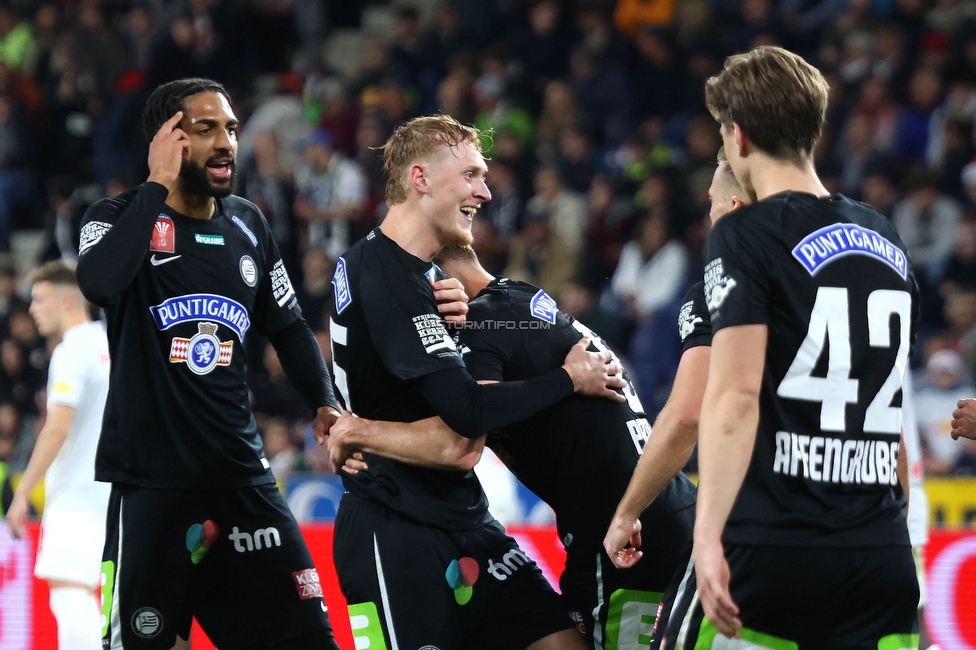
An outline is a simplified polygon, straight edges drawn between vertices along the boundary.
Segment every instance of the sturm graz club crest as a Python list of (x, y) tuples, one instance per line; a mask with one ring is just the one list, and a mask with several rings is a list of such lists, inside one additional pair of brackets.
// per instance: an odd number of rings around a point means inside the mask
[(191, 338), (173, 337), (170, 355), (170, 363), (185, 363), (192, 372), (198, 375), (204, 375), (209, 373), (217, 366), (230, 366), (233, 350), (233, 341), (221, 342), (216, 335), (218, 324), (210, 322), (200, 322), (198, 326), (198, 333)]

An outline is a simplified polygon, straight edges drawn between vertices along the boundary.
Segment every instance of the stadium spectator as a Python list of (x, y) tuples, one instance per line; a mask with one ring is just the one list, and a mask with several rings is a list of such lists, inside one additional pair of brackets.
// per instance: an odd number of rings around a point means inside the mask
[(962, 218), (962, 212), (956, 201), (938, 192), (933, 175), (922, 167), (914, 167), (905, 183), (906, 197), (893, 208), (892, 221), (909, 250), (912, 263), (925, 279), (931, 282), (937, 282), (954, 247), (956, 230)]
[(642, 218), (635, 227), (635, 235), (621, 250), (619, 263), (611, 281), (611, 287), (614, 293), (626, 306), (626, 313), (635, 321), (647, 316), (675, 298), (676, 294), (684, 288), (689, 254), (679, 239), (670, 238), (666, 217), (659, 213), (653, 213)]
[(974, 387), (967, 375), (966, 368), (960, 355), (952, 350), (940, 350), (932, 353), (925, 365), (926, 382), (919, 382), (915, 400), (916, 416), (924, 447), (924, 467), (926, 475), (948, 475), (954, 473), (963, 448), (951, 438), (951, 414), (958, 402), (974, 393)]
[(304, 223), (307, 229), (305, 246), (321, 248), (331, 259), (337, 259), (350, 245), (352, 223), (360, 216), (368, 198), (365, 174), (355, 160), (350, 159), (335, 149), (334, 136), (326, 130), (320, 128), (313, 131), (301, 143), (303, 164), (296, 170), (295, 183), (297, 194), (293, 208), (296, 217)]

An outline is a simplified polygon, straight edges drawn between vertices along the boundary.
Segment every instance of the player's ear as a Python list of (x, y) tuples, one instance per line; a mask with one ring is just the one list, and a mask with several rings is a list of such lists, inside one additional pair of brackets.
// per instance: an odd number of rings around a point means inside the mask
[(738, 157), (742, 158), (747, 156), (749, 151), (749, 146), (751, 143), (739, 124), (734, 122), (732, 122), (731, 126), (733, 133), (736, 148), (737, 148)]
[(745, 202), (736, 196), (732, 196), (730, 204), (731, 204), (731, 211), (737, 210), (745, 205)]
[(409, 168), (408, 173), (408, 180), (410, 185), (420, 193), (425, 194), (429, 192), (429, 186), (425, 168), (421, 163), (416, 163)]

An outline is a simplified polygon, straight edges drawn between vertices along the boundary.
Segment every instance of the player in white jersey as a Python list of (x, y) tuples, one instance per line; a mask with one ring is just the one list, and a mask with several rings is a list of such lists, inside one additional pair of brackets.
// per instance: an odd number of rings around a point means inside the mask
[(21, 537), (28, 510), (28, 495), (43, 476), (45, 483), (45, 504), (42, 520), (42, 534), (34, 575), (49, 582), (51, 608), (57, 621), (60, 650), (101, 650), (101, 625), (99, 606), (92, 591), (99, 583), (101, 554), (104, 542), (106, 513), (111, 486), (94, 480), (94, 461), (109, 384), (109, 354), (105, 330), (101, 323), (90, 321), (86, 301), (79, 290), (74, 269), (59, 260), (40, 267), (33, 276), (31, 312), (41, 333), (50, 340), (61, 339), (52, 354), (47, 387), (47, 415), (29, 463), (15, 493), (6, 520), (14, 537)]

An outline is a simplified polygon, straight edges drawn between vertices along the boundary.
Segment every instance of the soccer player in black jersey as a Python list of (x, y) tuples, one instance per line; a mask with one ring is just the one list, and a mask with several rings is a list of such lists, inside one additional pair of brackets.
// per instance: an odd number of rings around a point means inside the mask
[[(665, 485), (687, 464), (697, 441), (699, 419), (708, 371), (711, 336), (711, 324), (704, 293), (704, 282), (699, 282), (689, 289), (680, 310), (677, 324), (682, 351), (670, 397), (655, 421), (653, 431), (623, 497), (618, 505), (604, 540), (604, 549), (618, 568), (630, 568), (642, 557), (640, 513), (655, 499)], [(718, 163), (708, 192), (710, 203), (709, 217), (713, 225), (724, 215), (748, 203), (750, 199), (737, 182), (721, 148), (717, 156)]]
[(185, 648), (193, 616), (219, 648), (336, 649), (318, 576), (297, 525), (276, 487), (247, 399), (244, 338), (252, 328), (269, 336), (290, 379), (316, 413), (315, 430), (322, 436), (337, 416), (331, 379), (314, 336), (304, 320), (265, 218), (253, 204), (233, 195), (238, 124), (225, 88), (207, 79), (184, 79), (158, 86), (147, 102), (143, 121), (150, 144), (148, 181), (119, 197), (96, 202), (85, 214), (81, 229), (78, 280), (85, 297), (106, 309), (111, 362), (110, 387), (96, 459), (96, 479), (112, 483), (103, 566), (103, 648)]
[(896, 469), (901, 426), (900, 391), (909, 353), (918, 295), (904, 245), (889, 222), (872, 209), (826, 190), (818, 178), (811, 157), (827, 111), (827, 84), (820, 73), (798, 56), (780, 48), (764, 47), (728, 59), (722, 72), (706, 83), (706, 103), (720, 124), (726, 156), (738, 181), (756, 202), (720, 220), (709, 238), (704, 290), (712, 322), (713, 338), (699, 439), (700, 480), (694, 556), (700, 605), (690, 610), (681, 627), (683, 647), (711, 647), (719, 636), (739, 638), (721, 647), (813, 648), (916, 648), (916, 607), (919, 595)]
[[(481, 386), (470, 376), (439, 315), (431, 285), (437, 273), (430, 260), (444, 244), (469, 241), (473, 214), (491, 196), (484, 181), (487, 168), (480, 150), (480, 133), (447, 116), (418, 117), (397, 129), (383, 148), (389, 211), (384, 223), (339, 258), (333, 282), (335, 302), (331, 328), (335, 382), (346, 408), (364, 418), (408, 423), (438, 415), (461, 435), (475, 439), (492, 430), (517, 422), (572, 395), (575, 390), (624, 401), (612, 388), (625, 385), (610, 354), (585, 352), (586, 341), (574, 347), (562, 365), (535, 379)], [(490, 516), (481, 486), (473, 472), (444, 471), (433, 451), (423, 466), (413, 466), (391, 459), (365, 454), (369, 471), (343, 475), (346, 491), (336, 517), (334, 552), (341, 588), (347, 599), (357, 645), (392, 649), (429, 647), (441, 650), (579, 648), (580, 644), (558, 598), (535, 565)]]
[[(649, 634), (659, 599), (689, 551), (696, 489), (684, 475), (671, 478), (654, 504), (640, 515), (652, 535), (647, 542), (648, 559), (634, 570), (616, 571), (600, 546), (605, 527), (634, 470), (650, 431), (643, 407), (629, 382), (622, 391), (627, 400), (621, 403), (581, 396), (570, 398), (488, 436), (488, 443), (523, 483), (554, 508), (559, 535), (568, 553), (560, 584), (565, 602), (590, 648), (636, 648)], [(554, 300), (542, 290), (527, 283), (495, 278), (483, 270), (470, 246), (446, 246), (435, 259), (448, 275), (460, 279), (467, 294), (478, 296), (470, 302), (465, 325), (458, 331), (457, 342), (471, 376), (482, 382), (519, 381), (538, 377), (558, 368), (567, 352), (585, 336), (597, 350), (608, 350), (606, 344), (588, 328), (559, 311)], [(439, 462), (466, 468), (478, 457), (440, 418), (431, 418), (406, 426), (343, 416), (333, 428), (331, 448), (337, 465), (353, 450), (390, 456), (406, 462), (424, 463), (436, 449)]]

